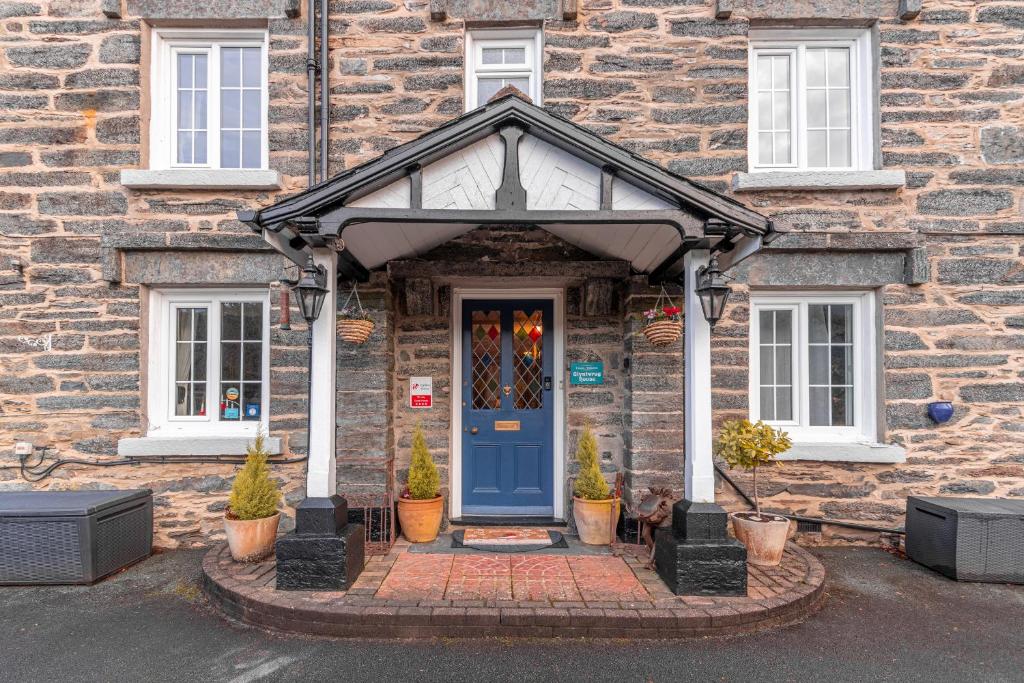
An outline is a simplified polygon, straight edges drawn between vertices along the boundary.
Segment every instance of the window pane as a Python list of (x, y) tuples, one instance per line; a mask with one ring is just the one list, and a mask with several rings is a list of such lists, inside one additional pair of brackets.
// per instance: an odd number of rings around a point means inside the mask
[(193, 128), (193, 91), (189, 90), (180, 90), (178, 93), (178, 130), (189, 129)]
[(245, 128), (254, 128), (259, 129), (261, 126), (261, 110), (260, 106), (261, 100), (261, 92), (258, 90), (245, 90), (242, 95), (243, 99), (242, 104), (242, 126)]
[(262, 412), (261, 403), (261, 383), (246, 383), (243, 387), (243, 394), (242, 409), (243, 407), (242, 419), (246, 421), (258, 421)]
[(177, 156), (178, 163), (193, 163), (193, 134), (189, 131), (179, 131), (178, 135)]
[(772, 56), (759, 55), (757, 59), (757, 88), (767, 90), (772, 87)]
[(773, 133), (760, 133), (758, 136), (758, 151), (760, 164), (770, 164), (774, 163), (773, 152)]
[(179, 383), (175, 385), (175, 416), (187, 416), (191, 414), (190, 409), (191, 402), (190, 387), (189, 383)]
[(821, 49), (808, 49), (805, 56), (806, 64), (806, 76), (807, 86), (812, 87), (820, 87), (826, 85), (825, 78), (825, 50)]
[(828, 92), (828, 125), (831, 127), (848, 127), (850, 124), (850, 105), (849, 90), (845, 89), (830, 89)]
[(792, 407), (792, 387), (780, 386), (776, 388), (776, 415), (774, 419), (779, 420), (793, 420)]
[(790, 346), (777, 346), (775, 350), (775, 383), (778, 385), (783, 385), (787, 386), (792, 385), (792, 351)]
[(197, 131), (194, 135), (194, 152), (193, 163), (199, 164), (203, 164), (207, 163), (207, 135), (205, 131)]
[(241, 379), (241, 343), (235, 342), (222, 342), (221, 347), (221, 377), (222, 381), (237, 381)]
[(501, 405), (501, 328), (500, 311), (471, 311), (471, 365), (472, 409), (499, 409)]
[(809, 322), (808, 320), (809, 340), (812, 343), (816, 343), (827, 342), (829, 338), (828, 329), (828, 305), (808, 305)]
[(776, 343), (788, 344), (792, 343), (792, 310), (780, 310), (775, 312), (775, 339)]
[(504, 56), (504, 64), (517, 65), (525, 64), (526, 58), (526, 49), (521, 47), (515, 48), (505, 48), (503, 52)]
[(181, 381), (191, 381), (192, 363), (191, 359), (192, 355), (192, 345), (189, 343), (178, 343), (176, 346), (176, 362), (175, 379)]
[(832, 426), (853, 426), (853, 412), (852, 389), (848, 388), (833, 388), (831, 391), (831, 421)]
[(194, 325), (194, 339), (203, 341), (207, 340), (207, 309), (203, 308), (196, 308), (193, 315)]
[(188, 308), (178, 308), (176, 314), (177, 324), (176, 341), (190, 341), (192, 338), (192, 315), (194, 309)]
[(220, 416), (222, 420), (232, 421), (241, 419), (241, 404), (242, 400), (240, 383), (235, 382), (221, 382), (221, 400), (220, 404), (221, 408)]
[(772, 92), (763, 92), (758, 94), (758, 106), (759, 130), (771, 130), (773, 119), (772, 98)]
[(197, 342), (192, 344), (193, 348), (193, 380), (201, 382), (205, 382), (207, 378), (207, 344), (203, 342)]
[(825, 385), (829, 384), (829, 350), (827, 345), (811, 345), (809, 348), (809, 383), (812, 385)]
[(775, 134), (775, 145), (774, 150), (775, 154), (774, 161), (776, 164), (791, 163), (791, 137), (789, 133), (785, 132), (779, 132)]
[(825, 127), (827, 123), (826, 91), (822, 89), (809, 89), (806, 94), (807, 102), (807, 125), (810, 127)]
[(221, 327), (221, 336), (222, 340), (241, 340), (241, 329), (242, 304), (237, 302), (226, 302), (221, 305), (222, 316)]
[(834, 343), (845, 343), (852, 342), (852, 333), (851, 329), (852, 321), (852, 305), (840, 305), (834, 304), (829, 306), (830, 328), (830, 340)]
[(243, 345), (243, 379), (250, 381), (254, 380), (257, 381), (261, 379), (262, 344), (257, 342), (248, 342)]
[(822, 130), (817, 131), (808, 131), (807, 136), (807, 148), (808, 166), (814, 168), (822, 168), (827, 167), (828, 154), (827, 141), (827, 132)]
[(775, 339), (775, 311), (759, 311), (759, 335), (761, 344), (774, 343)]
[(760, 393), (760, 410), (759, 415), (761, 420), (771, 421), (776, 419), (774, 394), (771, 387), (762, 387)]
[(248, 302), (244, 304), (244, 338), (247, 340), (262, 340), (262, 329), (263, 307), (261, 303), (255, 302)]
[(850, 165), (850, 135), (849, 130), (834, 130), (829, 132), (829, 167), (846, 167)]
[(767, 345), (762, 345), (760, 349), (760, 383), (763, 385), (774, 385), (774, 369), (775, 365), (774, 356), (774, 347)]
[(262, 165), (261, 153), (262, 141), (260, 131), (244, 131), (242, 134), (241, 167), (246, 168), (258, 168)]
[(832, 385), (852, 385), (853, 381), (853, 370), (852, 347), (848, 346), (831, 346), (831, 363), (830, 380)]
[(510, 79), (504, 79), (504, 83), (503, 87), (506, 85), (512, 85), (525, 94), (529, 94), (529, 78), (512, 78)]
[(811, 387), (809, 391), (809, 417), (811, 426), (830, 426), (831, 420), (830, 390), (826, 387)]
[(240, 141), (241, 133), (235, 129), (231, 131), (225, 131), (221, 133), (221, 167), (226, 168), (241, 168), (240, 149)]
[(243, 76), (243, 86), (247, 87), (260, 88), (262, 81), (261, 47), (242, 48)]
[(222, 128), (239, 128), (241, 121), (241, 91), (237, 90), (221, 90), (221, 124)]
[(482, 48), (482, 54), (481, 63), (485, 65), (499, 65), (503, 63), (503, 56), (501, 48)]
[(241, 84), (241, 52), (240, 48), (223, 48), (221, 51), (221, 81), (222, 87), (239, 87)]
[(478, 106), (484, 105), (501, 89), (502, 85), (503, 79), (480, 78), (478, 81), (478, 93), (477, 102)]
[(178, 88), (184, 88), (188, 89), (193, 87), (193, 82), (194, 64), (193, 66), (194, 55), (188, 54), (179, 54), (177, 62), (178, 78)]
[(199, 89), (207, 89), (208, 63), (208, 54), (198, 54), (194, 56), (194, 62), (195, 70), (194, 74), (195, 80), (195, 87)]
[(542, 379), (543, 369), (543, 311), (535, 310), (529, 313), (517, 309), (513, 314), (513, 381), (515, 392), (514, 405), (516, 409), (523, 410), (540, 409), (543, 403)]
[(774, 102), (773, 111), (774, 113), (773, 126), (776, 130), (790, 130), (790, 95), (788, 91), (774, 93)]
[(192, 384), (192, 405), (193, 415), (200, 416), (204, 416), (207, 414), (206, 403), (206, 387), (205, 383)]
[(849, 50), (845, 48), (834, 48), (828, 50), (828, 84), (833, 87), (849, 85)]

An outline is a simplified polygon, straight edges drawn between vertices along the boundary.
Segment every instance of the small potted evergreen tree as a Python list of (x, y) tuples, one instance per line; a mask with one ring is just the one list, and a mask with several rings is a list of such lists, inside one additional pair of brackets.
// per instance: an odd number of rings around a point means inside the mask
[(398, 515), (403, 536), (410, 542), (418, 543), (431, 542), (437, 538), (443, 515), (443, 499), (440, 493), (440, 476), (428, 450), (421, 426), (417, 423), (412, 440), (412, 456), (407, 484), (398, 499)]
[(224, 519), (228, 545), (233, 559), (240, 562), (255, 562), (269, 556), (273, 551), (280, 519), (278, 507), (281, 496), (276, 482), (271, 479), (267, 461), (269, 456), (264, 447), (264, 437), (261, 431), (247, 450), (246, 462), (235, 477)]
[(583, 543), (593, 545), (607, 545), (613, 542), (614, 529), (617, 525), (620, 508), (618, 500), (611, 496), (608, 484), (600, 470), (597, 443), (589, 425), (586, 425), (578, 443), (576, 457), (580, 467), (580, 471), (574, 483), (573, 514), (578, 535)]
[(715, 454), (725, 460), (730, 468), (742, 468), (752, 473), (755, 510), (751, 512), (737, 512), (731, 514), (735, 536), (747, 547), (749, 563), (757, 565), (768, 566), (778, 565), (781, 560), (788, 535), (790, 522), (786, 517), (770, 514), (762, 514), (759, 500), (757, 474), (760, 466), (775, 462), (776, 456), (790, 448), (792, 443), (787, 434), (759, 421), (755, 425), (744, 419), (724, 422), (715, 445)]

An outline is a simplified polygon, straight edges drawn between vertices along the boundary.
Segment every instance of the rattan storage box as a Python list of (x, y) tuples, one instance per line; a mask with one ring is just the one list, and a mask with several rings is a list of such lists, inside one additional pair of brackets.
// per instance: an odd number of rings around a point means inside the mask
[(0, 584), (85, 584), (92, 583), (150, 554), (153, 535), (153, 504), (151, 490), (124, 491), (10, 492), (0, 493)]
[(1024, 500), (928, 497), (908, 497), (906, 527), (906, 551), (909, 558), (952, 578), (965, 581), (1024, 583)]

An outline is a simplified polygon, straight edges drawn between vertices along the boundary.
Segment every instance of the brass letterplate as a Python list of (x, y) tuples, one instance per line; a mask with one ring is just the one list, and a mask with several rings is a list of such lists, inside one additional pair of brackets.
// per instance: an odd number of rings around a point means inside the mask
[(494, 424), (494, 431), (520, 431), (520, 421), (500, 421), (496, 420)]

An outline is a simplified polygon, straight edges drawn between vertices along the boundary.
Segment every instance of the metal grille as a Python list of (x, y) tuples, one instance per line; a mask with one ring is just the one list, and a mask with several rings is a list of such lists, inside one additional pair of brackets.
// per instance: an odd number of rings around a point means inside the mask
[(471, 368), (472, 384), (472, 409), (501, 409), (500, 385), (501, 381), (501, 330), (500, 311), (472, 311), (472, 364)]
[(362, 522), (364, 526), (364, 547), (366, 555), (385, 555), (390, 551), (395, 539), (394, 500), (390, 494), (385, 494), (369, 501), (362, 508)]
[(96, 578), (102, 577), (148, 555), (151, 544), (150, 534), (151, 518), (145, 512), (146, 504), (100, 519), (97, 523), (95, 544), (96, 560)]
[(543, 313), (538, 309), (527, 315), (525, 311), (517, 310), (513, 312), (513, 366), (515, 393), (514, 409), (538, 409), (542, 407), (543, 395), (542, 389)]
[(81, 552), (79, 523), (75, 521), (5, 521), (0, 521), (0, 583), (51, 582), (75, 582), (81, 580), (83, 572)]

